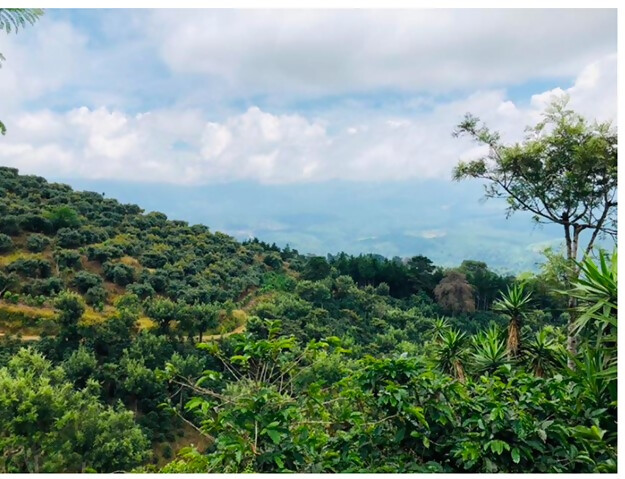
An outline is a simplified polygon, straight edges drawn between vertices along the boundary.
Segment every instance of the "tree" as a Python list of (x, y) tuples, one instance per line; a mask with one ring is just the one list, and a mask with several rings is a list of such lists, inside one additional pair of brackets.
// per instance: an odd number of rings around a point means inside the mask
[[(33, 25), (39, 17), (43, 15), (43, 9), (25, 8), (0, 8), (0, 30), (5, 30), (9, 34), (13, 28), (17, 34), (20, 26), (24, 28), (27, 22)], [(6, 133), (6, 127), (0, 120), (0, 134), (5, 135)], [(6, 59), (0, 52), (0, 63)]]
[(315, 256), (310, 258), (306, 264), (302, 276), (305, 279), (315, 281), (320, 280), (328, 276), (331, 270), (331, 266), (324, 257), (319, 256)]
[(521, 343), (520, 331), (522, 319), (525, 317), (529, 310), (531, 299), (531, 293), (525, 293), (524, 284), (520, 283), (507, 288), (507, 292), (502, 294), (500, 299), (494, 303), (493, 310), (497, 311), (509, 318), (507, 346), (508, 354), (512, 357), (518, 356)]
[(466, 279), (466, 275), (454, 270), (448, 272), (436, 287), (434, 291), (438, 304), (444, 309), (453, 313), (470, 312), (475, 312), (475, 304), (473, 294), (473, 289)]
[(60, 294), (55, 300), (54, 305), (58, 312), (58, 316), (57, 320), (60, 326), (61, 330), (59, 335), (62, 341), (74, 342), (78, 337), (78, 323), (85, 311), (85, 305), (83, 299), (79, 295), (67, 291)]
[(26, 349), (21, 349), (13, 357), (5, 368), (0, 368), (0, 472), (83, 472), (90, 470), (109, 472), (131, 468), (144, 462), (149, 456), (149, 442), (141, 430), (135, 423), (132, 412), (104, 405), (98, 401), (99, 387), (95, 381), (88, 380), (85, 388), (77, 390), (73, 388), (61, 367), (55, 367), (39, 353)]
[(187, 305), (181, 308), (180, 315), (180, 329), (187, 333), (191, 341), (197, 333), (199, 336), (199, 341), (202, 342), (204, 332), (209, 329), (214, 328), (218, 325), (219, 309), (217, 306), (209, 304), (197, 304), (193, 305)]
[[(584, 258), (590, 253), (598, 237), (606, 235), (616, 238), (617, 176), (617, 133), (610, 123), (591, 123), (567, 107), (568, 97), (555, 98), (543, 114), (543, 121), (528, 129), (528, 134), (522, 143), (507, 145), (502, 142), (499, 134), (482, 124), (477, 117), (468, 113), (454, 132), (454, 136), (466, 135), (480, 144), (488, 147), (488, 154), (476, 160), (458, 163), (452, 176), (456, 180), (471, 178), (487, 180), (485, 198), (506, 198), (508, 205), (508, 216), (517, 211), (531, 212), (536, 223), (553, 223), (563, 226), (567, 259), (572, 266), (577, 261), (580, 249)], [(568, 351), (574, 356), (576, 349), (576, 342), (573, 330), (574, 316), (569, 322)], [(568, 282), (572, 283), (579, 273), (579, 267), (573, 267)], [(575, 308), (575, 297), (570, 297), (569, 308)], [(582, 236), (584, 232), (590, 235), (582, 246)]]
[(170, 323), (175, 320), (179, 319), (180, 307), (178, 304), (166, 298), (157, 298), (148, 302), (146, 306), (146, 314), (158, 324), (160, 331), (167, 334), (169, 331)]
[(45, 213), (45, 217), (51, 222), (55, 231), (57, 231), (63, 228), (77, 228), (80, 224), (80, 219), (78, 213), (71, 207), (64, 205), (55, 208)]

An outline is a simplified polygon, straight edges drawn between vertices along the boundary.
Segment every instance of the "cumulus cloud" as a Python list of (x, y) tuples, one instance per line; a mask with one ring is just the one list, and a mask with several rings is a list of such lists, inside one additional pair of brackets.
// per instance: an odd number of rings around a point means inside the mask
[[(294, 11), (131, 11), (116, 23), (115, 12), (103, 12), (99, 29), (50, 13), (36, 26), (8, 38), (1, 48), (8, 60), (0, 71), (0, 89), (3, 93), (1, 117), (10, 133), (0, 140), (0, 164), (18, 167), (26, 173), (50, 176), (198, 184), (243, 180), (277, 183), (321, 181), (333, 179), (380, 181), (413, 178), (449, 178), (452, 166), (460, 159), (473, 156), (481, 151), (468, 141), (452, 139), (450, 133), (465, 112), (471, 111), (499, 130), (508, 141), (520, 138), (525, 125), (537, 122), (541, 110), (554, 94), (569, 93), (572, 107), (591, 117), (616, 120), (616, 16), (612, 10), (528, 10)], [(505, 86), (546, 78), (563, 78), (563, 87), (522, 98), (510, 96)], [(359, 104), (358, 94), (376, 96), (375, 104)], [(283, 104), (270, 99), (289, 97)], [(204, 103), (207, 91), (213, 104)]]
[(60, 113), (47, 110), (13, 116), (11, 134), (0, 143), (0, 163), (15, 166), (26, 172), (69, 177), (103, 178), (197, 184), (238, 180), (252, 180), (267, 183), (282, 183), (339, 179), (375, 181), (414, 178), (449, 178), (452, 166), (461, 158), (474, 156), (480, 150), (469, 142), (451, 138), (450, 132), (465, 112), (471, 111), (501, 131), (505, 139), (512, 141), (522, 137), (524, 126), (537, 120), (542, 109), (553, 95), (568, 93), (575, 108), (601, 120), (615, 119), (616, 57), (609, 56), (582, 69), (573, 86), (565, 90), (552, 90), (533, 96), (527, 105), (517, 104), (507, 98), (505, 90), (488, 90), (443, 103), (412, 117), (399, 118), (378, 113), (367, 118), (367, 122), (356, 126), (330, 123), (322, 118), (309, 118), (300, 114), (277, 114), (254, 107), (220, 121), (207, 121), (202, 111), (167, 109), (135, 114), (104, 108), (91, 109), (83, 107)]
[(0, 70), (0, 90), (2, 94), (2, 111), (6, 112), (20, 107), (23, 102), (32, 100), (63, 87), (72, 79), (88, 68), (89, 58), (87, 51), (87, 38), (76, 30), (71, 24), (61, 21), (43, 21), (35, 28), (25, 28), (20, 30), (19, 35), (4, 36), (0, 50), (6, 59)]
[(227, 83), (232, 89), (282, 95), (291, 91), (318, 94), (395, 88), (407, 91), (443, 92), (521, 83), (530, 79), (572, 76), (597, 57), (614, 52), (616, 41), (616, 10), (534, 10), (530, 9), (472, 10), (437, 9), (433, 10), (334, 10), (290, 11), (252, 10), (248, 11), (214, 10), (154, 11), (145, 23), (145, 30), (157, 46), (166, 64), (176, 72), (200, 74), (211, 80)]

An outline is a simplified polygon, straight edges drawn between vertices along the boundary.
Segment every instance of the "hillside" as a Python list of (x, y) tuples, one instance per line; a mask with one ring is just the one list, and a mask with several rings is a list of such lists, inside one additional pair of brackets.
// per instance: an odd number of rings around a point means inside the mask
[[(615, 469), (615, 376), (594, 389), (582, 367), (578, 372), (565, 369), (566, 298), (556, 292), (564, 287), (550, 271), (520, 279), (495, 273), (483, 263), (468, 260), (454, 268), (439, 268), (424, 256), (387, 259), (377, 255), (311, 256), (256, 240), (242, 242), (202, 225), (192, 225), (90, 192), (77, 192), (66, 186), (0, 166), (0, 405), (0, 472), (94, 471), (231, 472), (516, 472), (591, 471)], [(500, 305), (515, 287), (531, 298), (531, 305), (518, 318)], [(518, 322), (520, 348), (511, 353), (509, 337), (511, 318)], [(593, 361), (590, 346), (579, 361)], [(46, 438), (32, 440), (33, 429)], [(608, 347), (604, 364), (611, 365)]]

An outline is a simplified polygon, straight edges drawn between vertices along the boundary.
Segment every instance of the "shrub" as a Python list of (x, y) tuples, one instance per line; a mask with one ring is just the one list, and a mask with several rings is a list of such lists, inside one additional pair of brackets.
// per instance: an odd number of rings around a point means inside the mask
[(63, 281), (57, 277), (52, 277), (44, 279), (36, 279), (24, 285), (23, 292), (35, 296), (43, 295), (44, 296), (52, 296), (63, 290), (64, 286)]
[(7, 270), (10, 272), (15, 272), (24, 276), (34, 278), (45, 278), (49, 277), (52, 271), (51, 265), (48, 261), (38, 258), (21, 258), (14, 261), (8, 265)]
[(80, 292), (85, 293), (92, 288), (101, 286), (102, 282), (101, 277), (95, 274), (85, 271), (79, 271), (74, 277), (73, 284)]
[(280, 269), (282, 266), (282, 259), (280, 255), (278, 253), (274, 252), (269, 252), (271, 253), (266, 254), (263, 260), (265, 264), (273, 269)]
[(8, 252), (12, 250), (14, 245), (12, 240), (11, 237), (3, 233), (0, 233), (0, 253), (3, 253)]
[(37, 253), (43, 251), (50, 243), (49, 238), (42, 234), (36, 233), (29, 235), (26, 242), (26, 246), (29, 251)]
[(55, 260), (57, 264), (60, 269), (71, 268), (76, 268), (81, 266), (81, 255), (75, 250), (62, 249), (55, 251), (54, 256)]
[(86, 303), (92, 306), (94, 306), (105, 303), (107, 298), (107, 291), (100, 285), (89, 288), (84, 295)]
[(65, 228), (74, 228), (80, 225), (80, 220), (76, 211), (70, 207), (65, 205), (57, 207), (46, 213), (46, 217), (52, 224), (55, 230), (59, 230)]
[(64, 248), (77, 248), (83, 244), (83, 237), (80, 232), (74, 229), (66, 228), (60, 228), (57, 233), (56, 240), (58, 245)]
[(38, 233), (52, 233), (54, 229), (52, 223), (48, 219), (41, 215), (35, 214), (26, 214), (19, 216), (18, 221), (20, 226), (22, 230), (29, 232)]
[(20, 233), (20, 229), (17, 217), (10, 215), (2, 215), (0, 218), (0, 232), (8, 235), (15, 236)]
[(121, 263), (114, 264), (109, 262), (104, 264), (104, 273), (107, 280), (111, 281), (120, 286), (125, 286), (133, 282), (135, 274), (134, 270), (131, 266)]

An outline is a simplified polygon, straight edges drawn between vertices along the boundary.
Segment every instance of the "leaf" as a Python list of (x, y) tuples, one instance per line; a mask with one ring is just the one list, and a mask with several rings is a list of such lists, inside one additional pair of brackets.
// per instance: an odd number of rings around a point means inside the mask
[(520, 452), (518, 448), (517, 447), (513, 447), (511, 451), (511, 456), (514, 463), (517, 464), (520, 462)]
[(544, 443), (547, 439), (547, 435), (545, 431), (541, 429), (538, 429), (537, 432), (538, 435)]
[(274, 459), (275, 463), (281, 468), (279, 469), (284, 469), (284, 463), (281, 457), (280, 456), (276, 456)]
[(275, 430), (271, 429), (270, 429), (266, 431), (267, 435), (271, 438), (274, 443), (275, 444), (279, 444), (281, 440), (280, 434)]
[(203, 398), (197, 397), (193, 397), (186, 403), (185, 408), (187, 411), (191, 411), (201, 406), (205, 401)]
[(505, 442), (501, 440), (494, 440), (490, 442), (490, 447), (491, 451), (496, 453), (499, 455), (501, 455), (504, 449), (509, 450), (510, 450), (510, 446)]

